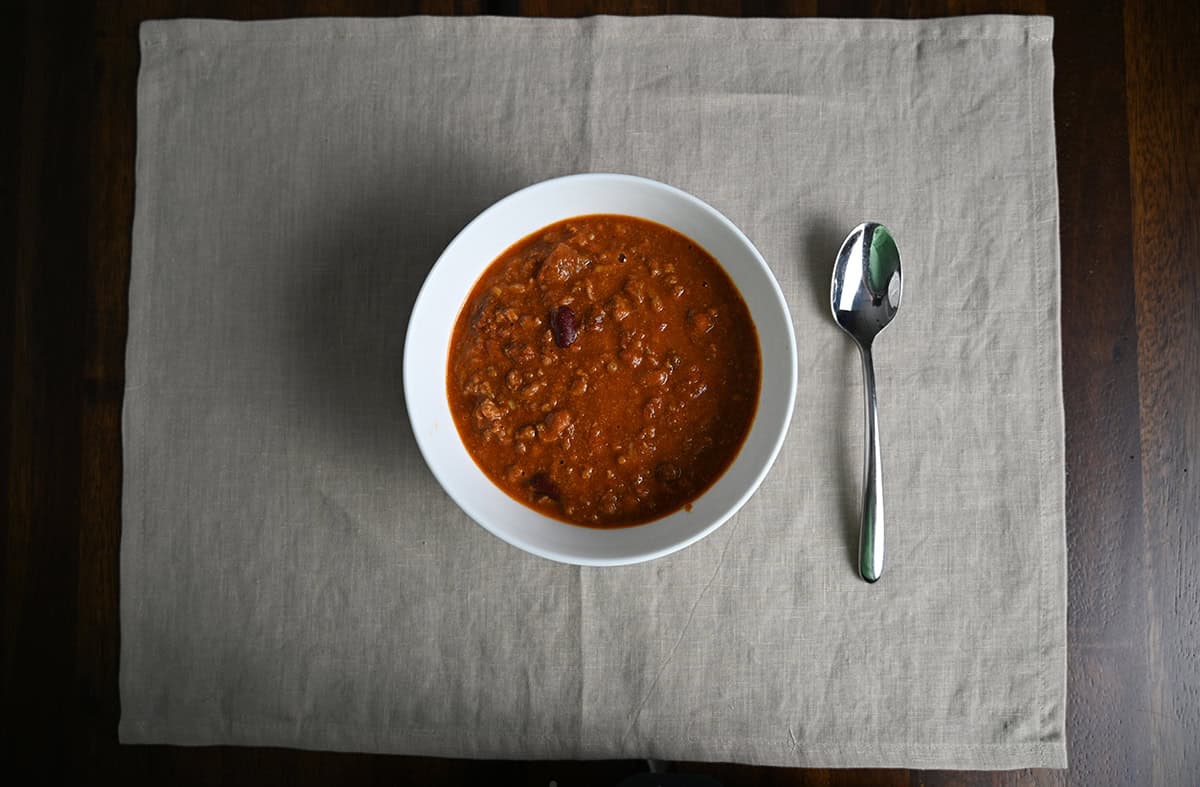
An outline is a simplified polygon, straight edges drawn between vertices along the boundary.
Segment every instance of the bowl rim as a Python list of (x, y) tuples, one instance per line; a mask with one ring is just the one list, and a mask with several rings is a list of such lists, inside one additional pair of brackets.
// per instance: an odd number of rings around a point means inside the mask
[[(724, 214), (694, 195), (663, 182), (640, 176), (618, 173), (598, 172), (573, 174), (542, 180), (517, 190), (491, 204), (463, 227), (445, 248), (424, 278), (408, 320), (402, 366), (402, 384), (406, 407), (414, 439), (426, 465), (441, 487), (460, 509), (478, 525), (508, 544), (536, 556), (565, 564), (598, 567), (629, 565), (655, 560), (677, 552), (705, 538), (732, 518), (758, 490), (775, 463), (787, 437), (794, 411), (798, 380), (798, 360), (795, 333), (789, 307), (778, 281), (762, 254), (749, 238)], [(478, 225), (486, 223), (493, 214), (503, 211), (508, 204), (519, 199), (528, 199), (539, 191), (550, 190), (581, 181), (624, 183), (662, 191), (691, 205), (719, 224), (741, 244), (765, 274), (769, 292), (786, 321), (785, 351), (791, 365), (782, 422), (771, 442), (765, 459), (737, 499), (726, 506), (713, 521), (693, 534), (659, 548), (627, 556), (599, 557), (564, 553), (530, 541), (492, 525), (478, 508), (460, 495), (431, 458), (432, 449), (417, 426), (412, 404), (414, 398), (410, 388), (415, 377), (409, 374), (414, 322), (422, 312), (422, 305), (428, 298), (438, 271), (450, 263), (456, 250)], [(729, 468), (722, 475), (730, 472), (745, 446), (744, 442)], [(558, 522), (565, 527), (582, 527), (566, 522)], [(459, 439), (457, 424), (453, 424), (455, 439)], [(651, 525), (657, 520), (629, 528)], [(759, 341), (761, 353), (763, 340), (760, 332)], [(468, 284), (474, 287), (477, 276)]]

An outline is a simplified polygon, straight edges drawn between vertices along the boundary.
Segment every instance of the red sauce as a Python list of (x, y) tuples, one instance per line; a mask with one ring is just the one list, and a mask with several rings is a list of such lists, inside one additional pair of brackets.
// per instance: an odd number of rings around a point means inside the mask
[(761, 358), (756, 330), (744, 300), (717, 261), (695, 242), (668, 227), (624, 215), (580, 216), (551, 225), (516, 243), (492, 263), (478, 280), (458, 317), (452, 337), (447, 372), (448, 400), (462, 441), (481, 470), (511, 497), (548, 515), (573, 524), (597, 527), (639, 525), (686, 507), (715, 482), (735, 459), (753, 421), (761, 380)]

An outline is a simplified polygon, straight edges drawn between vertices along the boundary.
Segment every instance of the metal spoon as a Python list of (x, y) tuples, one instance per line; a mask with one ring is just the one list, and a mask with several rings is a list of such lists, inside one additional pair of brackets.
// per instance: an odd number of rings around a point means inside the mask
[(863, 364), (866, 422), (866, 444), (864, 470), (864, 492), (860, 526), (859, 571), (864, 581), (875, 582), (880, 578), (883, 568), (885, 522), (875, 377), (872, 356), (874, 338), (891, 322), (899, 307), (902, 293), (901, 257), (892, 236), (882, 224), (867, 222), (856, 227), (842, 244), (835, 263), (831, 291), (831, 309), (836, 322), (858, 344)]

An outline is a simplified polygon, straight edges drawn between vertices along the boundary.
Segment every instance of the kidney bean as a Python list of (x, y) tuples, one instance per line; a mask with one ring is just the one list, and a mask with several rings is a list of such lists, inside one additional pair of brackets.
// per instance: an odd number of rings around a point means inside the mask
[(544, 472), (539, 472), (530, 478), (530, 486), (537, 495), (546, 497), (555, 501), (560, 501), (560, 490), (556, 483)]
[(561, 348), (566, 348), (575, 342), (578, 335), (578, 328), (575, 315), (570, 306), (560, 306), (551, 313), (551, 326), (555, 342)]

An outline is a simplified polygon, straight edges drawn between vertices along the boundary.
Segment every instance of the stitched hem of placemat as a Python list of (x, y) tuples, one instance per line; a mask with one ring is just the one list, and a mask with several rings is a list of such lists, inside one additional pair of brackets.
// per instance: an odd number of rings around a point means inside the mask
[[(1054, 492), (1065, 498), (1065, 477), (1052, 462), (1051, 449), (1054, 442), (1063, 440), (1064, 429), (1061, 378), (1061, 358), (1055, 352), (1061, 340), (1061, 303), (1057, 296), (1060, 291), (1060, 263), (1057, 245), (1057, 233), (1048, 240), (1045, 227), (1049, 222), (1057, 229), (1057, 209), (1053, 215), (1054, 221), (1042, 220), (1048, 195), (1043, 192), (1040, 179), (1045, 174), (1040, 168), (1030, 166), (1029, 222), (1034, 229), (1034, 284), (1039, 314), (1053, 309), (1053, 320), (1042, 329), (1054, 331), (1050, 341), (1041, 341), (1043, 373), (1037, 377), (1038, 401), (1055, 401), (1048, 396), (1049, 378), (1054, 378), (1058, 420), (1051, 422), (1056, 408), (1043, 408), (1041, 412), (1041, 438), (1039, 450), (1038, 514), (1042, 524), (1038, 531), (1043, 553), (1050, 554), (1052, 547), (1051, 528), (1059, 533), (1060, 544), (1053, 545), (1062, 550), (1065, 561), (1065, 523), (1057, 517), (1052, 509)], [(1038, 635), (1040, 662), (1037, 692), (1038, 706), (1042, 710), (1037, 722), (1042, 733), (1061, 727), (1053, 718), (1065, 704), (1065, 695), (1051, 700), (1049, 694), (1050, 679), (1048, 673), (1055, 660), (1050, 658), (1057, 646), (1051, 635), (1046, 603), (1048, 594), (1065, 594), (1065, 587), (1058, 587), (1044, 560), (1038, 568)], [(1029, 161), (1034, 162), (1041, 160), (1055, 161), (1053, 142), (1048, 157), (1040, 158), (1035, 123), (1047, 125), (1053, 134), (1052, 99), (1049, 103), (1051, 118), (1044, 117), (1047, 104), (1035, 100), (1034, 61), (1037, 51), (1033, 46), (1026, 46), (1027, 137)], [(1066, 632), (1062, 631), (1064, 658), (1059, 665), (1065, 675), (1065, 650)], [(1040, 264), (1043, 253), (1057, 265)], [(1060, 485), (1058, 491), (1048, 488), (1053, 483)], [(1057, 206), (1057, 192), (1053, 196)]]
[[(448, 738), (446, 729), (384, 729), (354, 726), (230, 721), (167, 723), (121, 719), (118, 736), (121, 744), (226, 745), (261, 746), (317, 750), (434, 756), (473, 759), (561, 759), (570, 740), (562, 736), (492, 732), (480, 735), (478, 730), (461, 730), (463, 738)], [(723, 739), (661, 736), (651, 748), (631, 749), (584, 745), (579, 759), (658, 759), (682, 761), (742, 762), (760, 765), (804, 767), (890, 767), (975, 770), (1066, 767), (1066, 750), (1064, 742), (973, 744), (914, 743), (825, 743), (797, 746), (787, 740)]]
[[(1037, 231), (1037, 215), (1040, 209), (1038, 202), (1038, 173), (1033, 165), (1035, 152), (1033, 64), (1034, 53), (1032, 47), (1026, 47), (1025, 66), (1027, 109), (1026, 123), (1029, 161), (1029, 180), (1030, 198), (1028, 202), (1029, 222), (1035, 229), (1032, 253), (1034, 272), (1034, 297), (1039, 306), (1045, 295), (1043, 268), (1036, 258), (1041, 249), (1040, 235)], [(1041, 561), (1038, 571), (1038, 626), (1038, 652), (1044, 652), (1048, 646), (1045, 634), (1045, 561)], [(1038, 515), (1044, 522), (1046, 518), (1046, 497), (1043, 487), (1047, 464), (1047, 439), (1042, 439), (1039, 446), (1038, 457), (1041, 470), (1037, 486), (1038, 506)], [(1040, 708), (1045, 709), (1046, 666), (1044, 660), (1037, 674), (1037, 690), (1035, 695)], [(1045, 373), (1037, 377), (1038, 399), (1044, 401)], [(1042, 552), (1046, 553), (1045, 527), (1038, 527)], [(1040, 413), (1044, 436), (1046, 419), (1044, 408)], [(1043, 722), (1039, 715), (1039, 725)]]
[[(485, 20), (489, 25), (538, 26), (545, 32), (572, 35), (579, 25), (599, 22), (603, 24), (645, 24), (649, 21), (689, 24), (688, 41), (694, 41), (698, 24), (710, 23), (723, 28), (736, 21), (745, 40), (799, 40), (805, 43), (843, 43), (856, 40), (879, 41), (954, 40), (1022, 42), (1029, 40), (1052, 41), (1053, 17), (989, 14), (927, 20), (892, 20), (870, 19), (844, 20), (816, 19), (732, 19), (714, 16), (688, 15), (683, 23), (678, 16), (629, 17), (600, 14), (576, 19), (545, 19), (486, 16), (460, 18), (464, 20)], [(347, 17), (325, 18), (314, 24), (305, 24), (305, 20), (269, 20), (244, 22), (218, 19), (148, 20), (141, 24), (141, 45), (145, 48), (156, 48), (167, 44), (204, 41), (209, 30), (220, 30), (226, 35), (232, 28), (254, 33), (239, 42), (259, 44), (362, 40), (376, 41), (388, 34), (378, 26), (380, 22), (390, 22), (392, 26), (408, 24), (413, 20), (440, 20), (444, 17), (417, 15), (393, 20)], [(263, 36), (260, 30), (281, 29), (286, 25), (295, 32), (285, 36)], [(1020, 20), (1021, 28), (1010, 32), (995, 29), (1002, 25), (1011, 25), (1012, 20)], [(187, 21), (191, 26), (184, 31), (169, 23)], [(850, 35), (845, 34), (850, 22), (859, 29)]]

